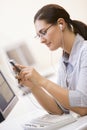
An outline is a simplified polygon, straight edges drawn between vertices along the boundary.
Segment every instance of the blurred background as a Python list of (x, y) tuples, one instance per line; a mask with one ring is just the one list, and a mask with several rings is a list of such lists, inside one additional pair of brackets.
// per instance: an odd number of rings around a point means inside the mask
[(53, 3), (58, 4), (64, 7), (69, 13), (71, 17), (71, 19), (75, 19), (80, 20), (86, 23), (87, 23), (87, 0), (0, 0), (0, 48), (3, 48), (8, 56), (9, 58), (14, 59), (19, 63), (21, 63), (25, 65), (33, 65), (40, 71), (50, 73), (46, 71), (52, 66), (54, 66), (58, 61), (59, 56), (60, 58), (61, 53), (61, 49), (58, 50), (53, 52), (50, 52), (49, 49), (40, 43), (38, 39), (37, 41), (34, 37), (36, 35), (33, 20), (33, 18), (36, 12), (43, 6), (47, 4)]

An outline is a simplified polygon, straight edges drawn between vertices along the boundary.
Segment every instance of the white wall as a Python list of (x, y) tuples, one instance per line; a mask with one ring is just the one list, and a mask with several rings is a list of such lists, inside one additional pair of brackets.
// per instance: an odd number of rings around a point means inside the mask
[[(33, 22), (33, 18), (38, 9), (44, 5), (50, 3), (56, 3), (61, 5), (70, 13), (71, 17), (71, 19), (76, 19), (81, 20), (86, 23), (87, 23), (87, 0), (0, 0), (0, 47), (6, 48), (12, 45), (17, 44), (24, 41), (25, 42), (29, 45), (29, 47), (35, 58), (37, 62), (38, 66), (42, 66), (42, 68), (45, 68), (51, 65), (49, 56), (50, 57), (51, 57), (50, 52), (45, 46), (41, 45), (40, 44), (38, 40), (37, 42), (34, 38), (35, 34), (35, 30)], [(58, 55), (58, 52), (57, 53)]]

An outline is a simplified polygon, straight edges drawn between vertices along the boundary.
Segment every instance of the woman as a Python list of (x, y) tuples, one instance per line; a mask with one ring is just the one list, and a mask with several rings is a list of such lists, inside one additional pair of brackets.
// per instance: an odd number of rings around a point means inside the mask
[(41, 43), (45, 44), (51, 51), (58, 49), (60, 46), (63, 50), (63, 53), (61, 58), (59, 71), (58, 76), (58, 83), (56, 84), (50, 81), (42, 76), (32, 67), (28, 66), (28, 67), (20, 65), (17, 65), (21, 70), (17, 77), (20, 82), (20, 84), (25, 85), (30, 88), (32, 93), (43, 107), (47, 111), (52, 114), (59, 114), (66, 113), (70, 111), (76, 112), (82, 116), (83, 116), (87, 114), (87, 40), (87, 26), (83, 23), (79, 21), (72, 20), (71, 21), (70, 16), (66, 10), (62, 7), (58, 5), (53, 4), (49, 4), (41, 8), (36, 14), (34, 18), (34, 22), (37, 35), (40, 39)]

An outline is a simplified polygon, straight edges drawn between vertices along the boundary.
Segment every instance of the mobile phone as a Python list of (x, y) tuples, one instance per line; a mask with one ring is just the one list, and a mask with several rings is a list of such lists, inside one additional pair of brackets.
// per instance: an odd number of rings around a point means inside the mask
[(21, 70), (21, 69), (16, 66), (14, 61), (12, 60), (10, 60), (11, 65), (14, 67), (15, 67), (16, 70), (19, 74)]
[[(24, 85), (20, 85), (18, 86), (23, 92), (23, 96), (29, 93), (30, 91), (28, 88), (23, 86)], [(9, 61), (13, 67), (15, 67), (17, 73), (20, 73), (21, 69), (17, 67), (14, 60), (11, 60)], [(20, 81), (20, 79), (18, 79), (18, 84)]]

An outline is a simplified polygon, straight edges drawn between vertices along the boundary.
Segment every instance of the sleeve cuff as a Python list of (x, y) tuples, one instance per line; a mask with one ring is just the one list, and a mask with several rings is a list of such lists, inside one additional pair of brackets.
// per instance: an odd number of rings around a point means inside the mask
[(74, 107), (83, 106), (87, 106), (87, 103), (85, 103), (86, 98), (84, 96), (81, 92), (77, 91), (70, 90), (69, 92), (69, 96), (70, 106)]

